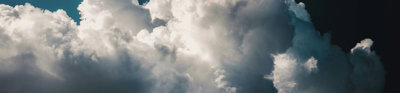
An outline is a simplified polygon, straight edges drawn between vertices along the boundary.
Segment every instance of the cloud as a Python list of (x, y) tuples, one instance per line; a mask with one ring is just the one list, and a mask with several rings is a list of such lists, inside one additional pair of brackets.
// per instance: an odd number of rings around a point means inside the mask
[(340, 48), (329, 43), (329, 35), (320, 36), (314, 29), (311, 24), (309, 15), (304, 8), (304, 4), (296, 4), (290, 0), (174, 0), (152, 0), (140, 7), (137, 1), (127, 0), (84, 0), (78, 7), (82, 20), (79, 25), (66, 15), (66, 11), (60, 10), (53, 12), (41, 9), (28, 4), (12, 7), (4, 4), (0, 4), (0, 80), (0, 92), (82, 93), (136, 92), (145, 93), (248, 93), (263, 92), (272, 93), (285, 91), (308, 92), (379, 92), (383, 85), (384, 78), (382, 67), (378, 57), (370, 48), (373, 40), (366, 39), (351, 50), (351, 54), (347, 54), (341, 51)]
[[(274, 55), (274, 69), (271, 74), (266, 76), (266, 78), (272, 80), (279, 93), (381, 93), (384, 85), (384, 71), (378, 56), (369, 48), (372, 46), (373, 41), (367, 38), (359, 43), (353, 48), (351, 50), (350, 54), (347, 54), (341, 50), (338, 46), (332, 45), (329, 42), (330, 38), (328, 33), (321, 37), (314, 29), (307, 13), (304, 8), (304, 4), (301, 3), (297, 4), (292, 0), (287, 2), (293, 18), (292, 23), (295, 27), (295, 35), (292, 41), (293, 44), (285, 53)], [(314, 68), (318, 68), (318, 70), (311, 70)]]

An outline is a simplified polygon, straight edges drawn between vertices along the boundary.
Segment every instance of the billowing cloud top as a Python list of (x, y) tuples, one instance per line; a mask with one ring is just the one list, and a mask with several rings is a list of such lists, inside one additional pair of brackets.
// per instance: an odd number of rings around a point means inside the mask
[(305, 9), (303, 3), (296, 4), (293, 0), (152, 0), (141, 7), (136, 0), (84, 0), (78, 7), (82, 20), (79, 25), (66, 15), (66, 11), (60, 10), (53, 12), (41, 9), (28, 4), (12, 7), (1, 3), (0, 11), (0, 92), (13, 93), (27, 92), (50, 93), (124, 93), (128, 92), (149, 93), (280, 93), (380, 93), (384, 86), (384, 72), (378, 56), (370, 48), (373, 42), (370, 38), (363, 40), (354, 47), (348, 55), (337, 46), (331, 44), (329, 35), (320, 36), (312, 25), (310, 16)]

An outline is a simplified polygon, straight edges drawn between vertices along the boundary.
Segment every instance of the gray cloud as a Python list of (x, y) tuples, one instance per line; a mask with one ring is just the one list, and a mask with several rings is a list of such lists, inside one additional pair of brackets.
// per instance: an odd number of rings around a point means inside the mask
[[(292, 0), (286, 3), (289, 5), (289, 9), (292, 13), (293, 18), (292, 23), (295, 27), (295, 35), (293, 39), (293, 46), (288, 49), (285, 53), (274, 55), (274, 71), (268, 76), (267, 74), (266, 78), (273, 80), (275, 86), (278, 90), (279, 93), (381, 93), (384, 85), (384, 73), (382, 65), (377, 55), (369, 49), (373, 43), (371, 39), (367, 39), (363, 40), (352, 49), (350, 54), (346, 54), (337, 46), (330, 44), (330, 37), (328, 33), (321, 37), (318, 32), (315, 31), (309, 18), (309, 16), (302, 3), (297, 4)], [(310, 70), (310, 63), (316, 63), (312, 67), (318, 69), (314, 70)]]

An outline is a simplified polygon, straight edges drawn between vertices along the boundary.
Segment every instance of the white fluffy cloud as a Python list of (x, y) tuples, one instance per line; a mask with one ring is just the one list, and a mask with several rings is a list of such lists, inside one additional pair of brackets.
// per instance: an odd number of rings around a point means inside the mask
[[(378, 58), (370, 49), (373, 41), (368, 39), (360, 43), (353, 49), (351, 54), (346, 54), (337, 47), (329, 44), (329, 37), (321, 37), (312, 27), (309, 16), (304, 8), (304, 4), (296, 4), (291, 0), (152, 0), (143, 6), (138, 5), (136, 0), (84, 0), (78, 7), (82, 20), (79, 25), (66, 15), (66, 11), (60, 10), (53, 12), (41, 9), (28, 4), (12, 7), (4, 4), (0, 5), (0, 83), (0, 92), (40, 92), (51, 93), (126, 92), (157, 93), (246, 93), (265, 92), (269, 93), (280, 92), (324, 92), (328, 91), (343, 92), (363, 92), (368, 91), (379, 92), (383, 85), (383, 71)], [(367, 66), (372, 62), (373, 66)], [(264, 79), (265, 74), (268, 79)], [(277, 54), (272, 57), (271, 54)]]

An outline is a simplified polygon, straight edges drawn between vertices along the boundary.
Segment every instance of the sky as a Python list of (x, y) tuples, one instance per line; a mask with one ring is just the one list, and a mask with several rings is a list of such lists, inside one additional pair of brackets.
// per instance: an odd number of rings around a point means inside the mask
[(370, 0), (360, 2), (356, 0), (343, 3), (343, 1), (279, 0), (155, 0), (148, 1), (124, 0), (68, 0), (54, 1), (36, 0), (7, 1), (1, 0), (0, 5), (0, 73), (0, 92), (14, 93), (27, 92), (54, 93), (108, 93), (113, 92), (168, 93), (375, 93), (390, 92), (395, 90), (395, 65), (390, 42), (390, 19), (391, 13), (389, 1), (375, 3)]
[(79, 17), (80, 17), (78, 9), (77, 11), (77, 6), (83, 1), (81, 0), (1, 0), (0, 3), (5, 4), (12, 6), (19, 5), (23, 5), (26, 3), (30, 3), (30, 4), (40, 8), (45, 9), (52, 11), (55, 11), (59, 9), (62, 9), (67, 12), (68, 16), (70, 16), (74, 21), (78, 22), (80, 21)]

